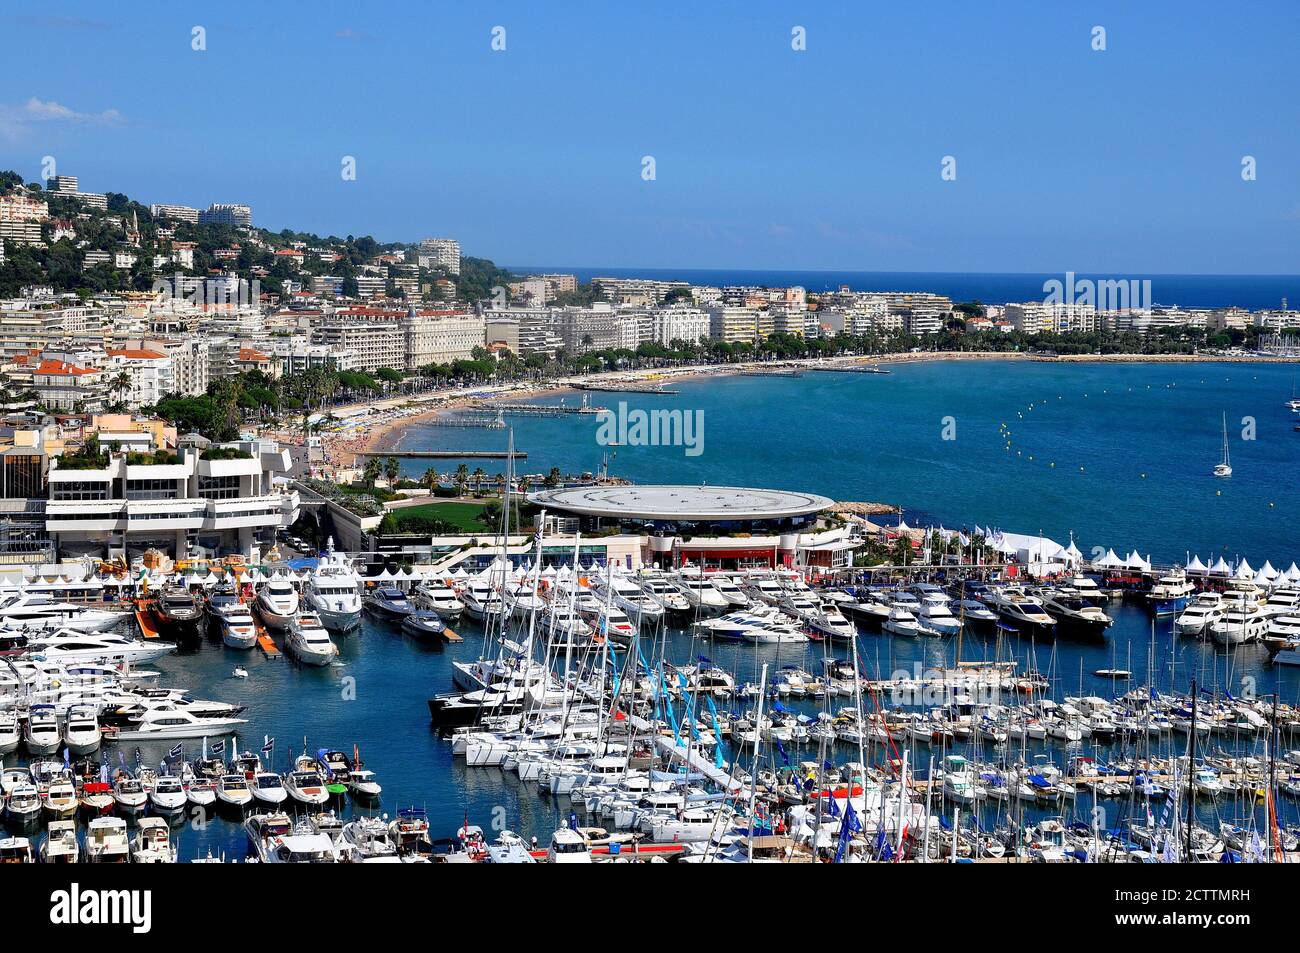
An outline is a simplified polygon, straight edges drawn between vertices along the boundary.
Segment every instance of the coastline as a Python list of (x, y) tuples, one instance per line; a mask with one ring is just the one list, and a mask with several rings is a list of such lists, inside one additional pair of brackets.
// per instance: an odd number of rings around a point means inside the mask
[(900, 353), (868, 357), (808, 358), (779, 361), (754, 361), (725, 365), (702, 365), (603, 372), (565, 377), (541, 384), (488, 385), (410, 398), (400, 398), (334, 409), (335, 416), (352, 416), (356, 425), (365, 427), (363, 435), (325, 435), (326, 458), (335, 465), (345, 465), (344, 455), (356, 466), (360, 454), (386, 448), (397, 450), (409, 427), (482, 401), (503, 398), (525, 399), (558, 393), (589, 392), (615, 394), (622, 388), (668, 384), (710, 376), (801, 369), (871, 367), (880, 365), (967, 361), (1005, 361), (1074, 364), (1108, 363), (1119, 364), (1230, 363), (1298, 363), (1294, 358), (1241, 355), (1161, 354), (1114, 354), (1043, 355), (1020, 352), (978, 351)]

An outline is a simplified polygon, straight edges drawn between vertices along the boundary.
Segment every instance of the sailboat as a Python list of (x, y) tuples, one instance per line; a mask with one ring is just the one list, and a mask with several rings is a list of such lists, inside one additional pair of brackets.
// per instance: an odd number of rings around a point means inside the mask
[(1230, 461), (1228, 442), (1226, 427), (1226, 411), (1223, 416), (1223, 453), (1222, 462), (1215, 466), (1213, 473), (1215, 477), (1228, 477), (1232, 475), (1233, 471)]

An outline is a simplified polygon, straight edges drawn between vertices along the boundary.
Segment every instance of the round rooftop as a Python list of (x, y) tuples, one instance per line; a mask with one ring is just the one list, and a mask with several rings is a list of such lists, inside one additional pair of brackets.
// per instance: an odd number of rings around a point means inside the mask
[(807, 516), (831, 508), (835, 501), (820, 495), (788, 491), (733, 487), (674, 485), (634, 485), (630, 486), (593, 486), (545, 490), (528, 495), (529, 501), (541, 506), (583, 516), (669, 520), (768, 520)]

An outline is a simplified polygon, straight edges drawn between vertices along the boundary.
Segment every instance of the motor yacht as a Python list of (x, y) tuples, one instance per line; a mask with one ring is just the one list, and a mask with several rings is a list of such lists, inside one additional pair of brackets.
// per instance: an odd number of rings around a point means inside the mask
[(168, 822), (163, 817), (145, 817), (140, 819), (136, 833), (132, 842), (131, 857), (132, 863), (176, 863), (176, 851), (171, 842)]
[(349, 774), (347, 785), (349, 791), (354, 798), (367, 799), (374, 799), (380, 796), (382, 789), (374, 772), (368, 769), (355, 767)]
[(11, 709), (0, 710), (0, 756), (10, 753), (17, 749), (22, 740), (22, 735), (17, 712)]
[(102, 733), (95, 708), (87, 705), (80, 705), (70, 708), (63, 729), (63, 743), (70, 755), (83, 755), (98, 750), (102, 741)]
[(264, 770), (255, 772), (250, 785), (253, 798), (260, 804), (276, 807), (284, 803), (288, 796), (283, 780), (280, 775), (274, 772)]
[(113, 781), (113, 796), (116, 810), (121, 814), (132, 816), (144, 812), (148, 803), (148, 793), (140, 779), (126, 770), (120, 770)]
[(876, 593), (868, 590), (857, 589), (854, 601), (842, 603), (839, 608), (848, 617), (873, 629), (881, 628), (889, 616), (891, 608), (888, 602)]
[(359, 578), (346, 558), (335, 551), (332, 536), (327, 542), (325, 553), (319, 559), (304, 587), (303, 598), (308, 608), (315, 613), (326, 628), (336, 633), (346, 633), (360, 627), (362, 608)]
[(222, 776), (216, 785), (215, 792), (217, 802), (224, 807), (243, 812), (253, 803), (254, 797), (249, 781), (243, 773), (230, 773)]
[(1223, 645), (1238, 645), (1263, 639), (1268, 631), (1271, 620), (1257, 604), (1243, 603), (1234, 603), (1226, 607), (1221, 618), (1210, 624), (1208, 633), (1216, 643)]
[(1175, 633), (1188, 636), (1201, 636), (1207, 634), (1210, 625), (1222, 618), (1224, 609), (1222, 596), (1218, 592), (1206, 591), (1199, 593), (1196, 597), (1173, 621), (1173, 629)]
[(32, 632), (63, 628), (86, 632), (98, 632), (107, 631), (119, 625), (126, 617), (122, 612), (94, 609), (70, 603), (57, 601), (42, 595), (16, 593), (0, 598), (0, 628), (9, 628)]
[[(719, 590), (712, 579), (707, 579), (701, 572), (681, 570), (677, 574), (677, 588), (693, 610), (702, 615), (712, 615), (724, 612), (734, 605), (743, 604), (734, 602)], [(736, 592), (743, 601), (743, 595), (737, 587)]]
[(380, 586), (373, 589), (365, 598), (365, 606), (378, 617), (391, 622), (401, 623), (405, 618), (416, 611), (404, 591), (394, 586)]
[(465, 614), (475, 621), (484, 622), (494, 617), (500, 617), (504, 608), (500, 593), (492, 586), (482, 579), (471, 579), (458, 594), (464, 606)]
[(661, 574), (644, 572), (636, 579), (642, 591), (661, 605), (666, 613), (679, 618), (693, 611), (694, 605), (684, 592)]
[(118, 817), (99, 817), (91, 820), (87, 827), (85, 842), (85, 852), (87, 863), (125, 863), (129, 862), (130, 848), (126, 822)]
[(285, 631), (291, 626), (299, 611), (299, 596), (291, 582), (282, 578), (273, 578), (263, 586), (257, 597), (255, 605), (266, 627), (280, 631)]
[(318, 666), (328, 665), (338, 654), (338, 648), (332, 641), (326, 629), (315, 615), (300, 613), (292, 622), (285, 640), (286, 647), (303, 664)]
[(708, 577), (709, 584), (727, 602), (727, 607), (744, 609), (751, 607), (752, 601), (742, 588), (731, 577), (724, 575), (714, 575)]
[(1053, 634), (1055, 629), (1055, 620), (1045, 612), (1041, 603), (1021, 586), (1010, 585), (993, 591), (991, 596), (993, 609), (1003, 621), (1022, 632), (1037, 634)]
[(1187, 577), (1184, 571), (1176, 569), (1158, 579), (1147, 594), (1147, 603), (1157, 615), (1172, 615), (1180, 613), (1192, 602), (1196, 594), (1196, 587)]
[(176, 585), (167, 585), (157, 596), (153, 605), (153, 613), (160, 633), (175, 639), (193, 638), (201, 634), (203, 611), (197, 598), (184, 586)]
[(1101, 638), (1114, 621), (1099, 607), (1086, 600), (1073, 588), (1064, 586), (1056, 588), (1043, 588), (1038, 593), (1046, 613), (1055, 619), (1059, 633), (1091, 638)]
[(311, 759), (299, 758), (295, 769), (286, 775), (284, 785), (289, 796), (295, 803), (311, 806), (321, 806), (328, 802), (330, 795), (318, 769), (309, 765), (315, 764)]
[(246, 723), (246, 719), (230, 717), (204, 717), (171, 705), (165, 705), (160, 707), (147, 709), (128, 721), (127, 726), (118, 732), (116, 740), (124, 742), (138, 742), (156, 740), (170, 740), (216, 736), (238, 725)]
[(907, 637), (916, 637), (922, 634), (922, 627), (910, 610), (896, 603), (891, 609), (882, 626), (883, 631), (896, 636)]
[(50, 755), (59, 749), (61, 737), (56, 711), (53, 705), (39, 704), (30, 707), (23, 733), (24, 745), (32, 756)]
[(50, 821), (46, 839), (40, 849), (40, 858), (42, 863), (57, 864), (74, 864), (78, 862), (80, 851), (76, 829), (76, 821), (68, 819)]
[(133, 639), (114, 633), (89, 633), (66, 629), (60, 629), (52, 633), (42, 634), (28, 641), (27, 650), (30, 655), (41, 655), (48, 661), (62, 663), (86, 663), (119, 665), (123, 663), (141, 663), (163, 657), (176, 649), (174, 645), (156, 640), (149, 642)]
[(252, 815), (245, 823), (245, 829), (259, 861), (268, 864), (291, 863), (337, 863), (338, 857), (334, 842), (329, 835), (312, 830), (306, 826), (296, 829), (288, 815), (281, 813)]
[(256, 645), (258, 636), (256, 625), (248, 606), (237, 598), (211, 607), (214, 614), (223, 642), (227, 647), (237, 649), (250, 649)]
[(445, 620), (454, 622), (464, 611), (465, 607), (452, 588), (439, 580), (430, 579), (421, 583), (416, 587), (414, 595), (417, 603), (438, 613)]
[(961, 622), (952, 612), (948, 598), (943, 595), (928, 594), (922, 598), (920, 608), (915, 614), (916, 621), (921, 625), (922, 629), (944, 636), (956, 635), (961, 630)]
[(184, 809), (187, 803), (187, 795), (183, 783), (180, 778), (169, 774), (158, 776), (149, 787), (149, 801), (152, 810), (157, 813), (167, 815), (176, 813)]
[(38, 789), (33, 783), (18, 784), (11, 790), (5, 801), (5, 819), (15, 827), (22, 827), (33, 823), (39, 819), (42, 810), (41, 797)]
[(603, 603), (612, 600), (612, 604), (622, 610), (633, 622), (642, 627), (655, 625), (662, 619), (665, 613), (664, 607), (657, 599), (645, 592), (632, 580), (618, 573), (602, 577), (598, 576), (593, 578), (593, 595)]

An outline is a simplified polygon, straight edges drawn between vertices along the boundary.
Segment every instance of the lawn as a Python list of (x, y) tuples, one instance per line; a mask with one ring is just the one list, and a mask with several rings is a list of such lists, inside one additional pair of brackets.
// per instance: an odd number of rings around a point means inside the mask
[(400, 530), (420, 521), (438, 520), (471, 534), (489, 532), (494, 528), (484, 521), (485, 508), (484, 504), (475, 502), (443, 501), (396, 509), (389, 511)]

